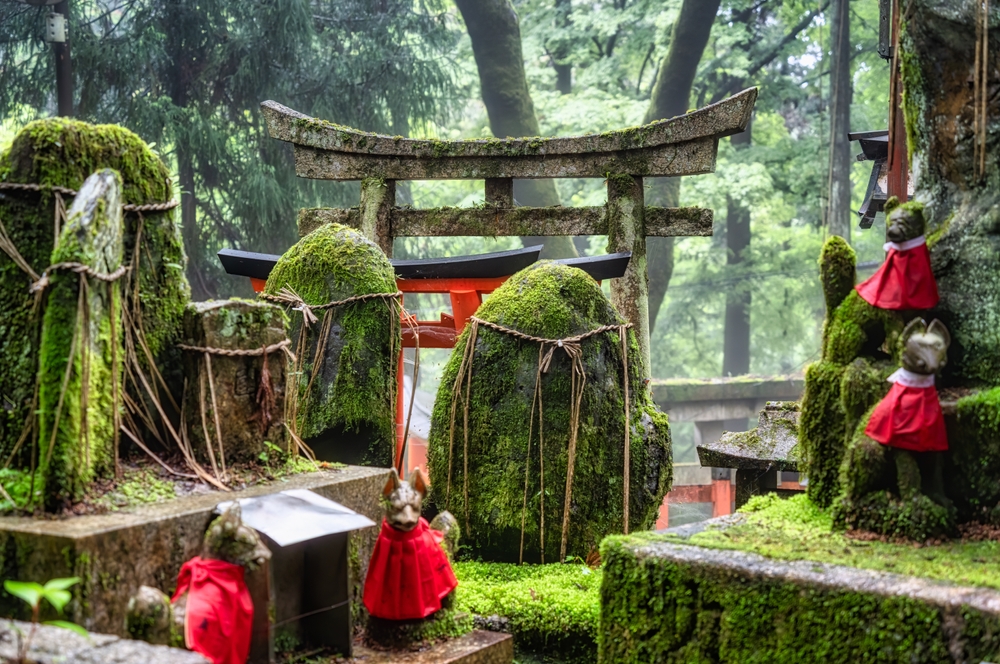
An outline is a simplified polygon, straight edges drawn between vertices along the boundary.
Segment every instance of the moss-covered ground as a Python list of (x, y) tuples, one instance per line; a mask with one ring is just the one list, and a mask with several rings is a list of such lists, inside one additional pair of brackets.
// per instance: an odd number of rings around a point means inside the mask
[(983, 586), (1000, 589), (1000, 576), (997, 572), (997, 562), (1000, 558), (1000, 541), (969, 541), (955, 540), (932, 544), (923, 544), (862, 539), (834, 530), (831, 514), (817, 507), (803, 494), (784, 501), (773, 494), (754, 498), (741, 510), (747, 515), (744, 523), (723, 529), (709, 529), (686, 538), (669, 535), (648, 535), (652, 538), (712, 548), (746, 551), (781, 560), (810, 560), (934, 579), (958, 584)]

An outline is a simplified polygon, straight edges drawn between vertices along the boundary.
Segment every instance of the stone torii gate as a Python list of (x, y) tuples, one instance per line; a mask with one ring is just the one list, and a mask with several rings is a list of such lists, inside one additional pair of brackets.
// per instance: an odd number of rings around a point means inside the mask
[[(271, 137), (294, 144), (297, 175), (305, 178), (361, 182), (361, 201), (357, 209), (309, 208), (299, 211), (300, 235), (334, 221), (356, 228), (392, 256), (393, 238), (420, 236), (510, 236), (607, 235), (609, 252), (631, 252), (632, 258), (624, 275), (611, 283), (612, 303), (633, 325), (642, 351), (643, 369), (648, 377), (650, 369), (646, 237), (711, 236), (714, 211), (700, 208), (664, 208), (644, 205), (643, 178), (705, 174), (714, 171), (719, 138), (745, 131), (758, 93), (754, 87), (710, 106), (671, 119), (605, 133), (563, 138), (516, 138), (449, 141), (412, 139), (368, 133), (304, 115), (270, 100), (261, 104)], [(513, 180), (533, 178), (605, 178), (609, 197), (604, 207), (514, 207)], [(396, 206), (396, 180), (485, 179), (486, 205), (475, 208), (412, 209)]]

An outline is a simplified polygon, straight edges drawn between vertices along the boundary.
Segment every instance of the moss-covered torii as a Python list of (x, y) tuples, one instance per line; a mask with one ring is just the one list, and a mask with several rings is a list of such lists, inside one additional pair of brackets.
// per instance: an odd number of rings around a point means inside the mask
[[(757, 95), (755, 87), (692, 113), (636, 127), (597, 134), (562, 138), (516, 138), (451, 141), (423, 140), (377, 135), (309, 117), (270, 100), (261, 104), (271, 137), (295, 144), (296, 174), (306, 178), (362, 181), (360, 208), (303, 211), (314, 223), (319, 218), (358, 228), (390, 257), (395, 236), (607, 235), (609, 252), (632, 252), (626, 275), (612, 283), (612, 300), (619, 312), (635, 325), (645, 375), (650, 372), (646, 238), (712, 234), (713, 211), (694, 208), (658, 208), (644, 205), (643, 177), (700, 175), (714, 171), (718, 139), (744, 131), (749, 121)], [(608, 185), (608, 204), (602, 208), (544, 208), (514, 207), (513, 179), (604, 178)], [(415, 210), (396, 207), (395, 180), (486, 179), (486, 207), (456, 213), (447, 209)]]

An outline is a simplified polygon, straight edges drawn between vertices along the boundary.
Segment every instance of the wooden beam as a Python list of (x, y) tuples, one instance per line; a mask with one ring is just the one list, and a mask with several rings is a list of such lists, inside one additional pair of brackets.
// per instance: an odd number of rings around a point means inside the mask
[[(497, 236), (608, 235), (608, 227), (605, 207), (559, 207), (537, 208), (528, 207), (498, 208), (487, 206), (480, 208), (441, 208), (422, 210), (394, 207), (390, 213), (390, 228), (392, 237)], [(698, 208), (664, 208), (647, 206), (644, 211), (646, 236), (664, 237), (683, 236), (711, 236), (713, 223), (713, 210)], [(333, 208), (304, 208), (299, 211), (298, 222), (300, 237), (327, 223), (339, 223), (360, 229), (360, 212), (358, 208), (345, 209)]]

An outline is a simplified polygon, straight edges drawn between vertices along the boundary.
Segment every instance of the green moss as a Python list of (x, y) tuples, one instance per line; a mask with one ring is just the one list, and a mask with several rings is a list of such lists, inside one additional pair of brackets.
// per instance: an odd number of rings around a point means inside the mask
[[(78, 188), (91, 173), (103, 168), (115, 169), (122, 177), (122, 203), (139, 205), (169, 201), (172, 193), (168, 169), (137, 135), (115, 125), (95, 125), (59, 118), (31, 122), (18, 134), (9, 149), (0, 154), (0, 181)], [(138, 277), (139, 289), (138, 307), (143, 316), (147, 343), (163, 369), (180, 366), (176, 358), (168, 357), (167, 347), (177, 336), (189, 290), (184, 272), (186, 261), (177, 225), (173, 221), (176, 210), (155, 213), (129, 214), (125, 216), (124, 255), (131, 260), (140, 223), (143, 227)], [(5, 312), (0, 323), (0, 398), (5, 406), (0, 409), (0, 454), (7, 455), (21, 433), (34, 392), (34, 379), (38, 368), (39, 318), (31, 317), (33, 298), (26, 292), (30, 280), (4, 255), (0, 255), (0, 310)], [(53, 247), (54, 196), (45, 190), (40, 193), (7, 193), (0, 200), (0, 217), (17, 248), (38, 273), (49, 264)], [(126, 306), (132, 306), (133, 287), (123, 289)], [(14, 464), (28, 466), (26, 453)]]
[(593, 661), (595, 655), (599, 612), (599, 589), (602, 577), (601, 569), (592, 570), (581, 564), (519, 565), (496, 563), (460, 562), (453, 566), (460, 585), (456, 593), (456, 608), (487, 618), (497, 616), (504, 619), (519, 651), (556, 655), (563, 661)]
[[(366, 438), (364, 454), (353, 461), (386, 467), (392, 463), (395, 435), (395, 400), (396, 360), (401, 341), (397, 312), (388, 299), (375, 299), (328, 309), (331, 328), (321, 367), (313, 366), (324, 311), (317, 312), (321, 322), (310, 327), (303, 365), (303, 374), (298, 377), (300, 435), (308, 439), (317, 439), (352, 432)], [(363, 294), (396, 292), (395, 274), (387, 258), (377, 247), (354, 230), (338, 224), (328, 224), (307, 235), (281, 257), (270, 275), (264, 293), (273, 294), (289, 286), (308, 304), (319, 305)], [(300, 314), (292, 312), (293, 340), (299, 337), (302, 318)], [(311, 388), (307, 389), (314, 373), (318, 374)]]
[(840, 305), (854, 287), (856, 275), (855, 269), (856, 255), (854, 251), (844, 239), (838, 236), (830, 236), (824, 244), (819, 261), (821, 281), (826, 303), (827, 310), (832, 311)]
[(781, 560), (811, 560), (982, 586), (1000, 587), (994, 568), (1000, 545), (996, 541), (923, 547), (851, 540), (832, 530), (831, 516), (802, 495), (785, 501), (772, 495), (753, 498), (745, 508), (746, 523), (723, 530), (707, 530), (688, 539), (652, 534), (609, 538), (603, 543), (604, 579), (601, 586), (600, 662), (739, 662), (952, 662), (953, 644), (960, 643), (963, 661), (995, 660), (1000, 653), (1000, 621), (966, 607), (959, 616), (906, 597), (885, 597), (872, 593), (791, 583), (761, 576), (745, 576), (724, 568), (694, 563), (688, 564), (643, 553), (643, 545), (663, 541), (750, 552)]
[(176, 494), (174, 483), (160, 479), (155, 473), (148, 469), (126, 470), (123, 477), (110, 492), (104, 494), (97, 499), (95, 503), (112, 511), (143, 504), (162, 502), (174, 498)]
[[(433, 412), (429, 454), (433, 503), (454, 513), (462, 527), (465, 545), (489, 560), (518, 561), (527, 465), (529, 487), (525, 525), (525, 561), (540, 561), (540, 490), (538, 425), (533, 425), (530, 454), (527, 442), (540, 346), (480, 325), (477, 337), (469, 406), (469, 510), (464, 501), (464, 405), (460, 399), (455, 421), (454, 447), (450, 444), (452, 393), (470, 330), (464, 330), (444, 371)], [(583, 393), (573, 488), (568, 553), (586, 557), (606, 534), (622, 531), (624, 411), (621, 368), (621, 343), (617, 333), (609, 332), (586, 339), (580, 344), (588, 380)], [(477, 317), (536, 337), (559, 339), (622, 322), (595, 281), (579, 269), (543, 262), (515, 274), (478, 309)], [(638, 345), (632, 332), (628, 332), (631, 447), (630, 529), (652, 527), (662, 497), (671, 484), (669, 433), (665, 416), (657, 413), (642, 382)], [(551, 562), (559, 556), (566, 478), (571, 376), (567, 353), (557, 348), (541, 381), (544, 413), (545, 559)]]
[(829, 506), (840, 492), (838, 481), (839, 470), (843, 453), (846, 430), (846, 419), (841, 405), (840, 388), (844, 367), (825, 361), (821, 361), (810, 365), (806, 371), (806, 384), (802, 402), (799, 430), (804, 469), (809, 478), (808, 496), (821, 506)]
[(366, 639), (377, 644), (381, 647), (397, 649), (415, 649), (422, 645), (447, 639), (460, 637), (472, 631), (474, 626), (473, 615), (451, 607), (454, 597), (450, 595), (442, 601), (443, 606), (440, 610), (422, 620), (402, 621), (384, 620), (369, 616), (365, 630)]

